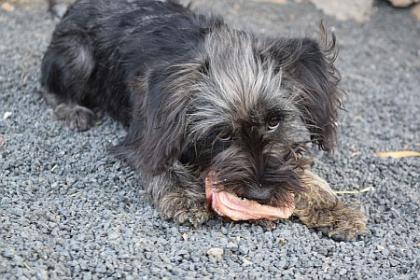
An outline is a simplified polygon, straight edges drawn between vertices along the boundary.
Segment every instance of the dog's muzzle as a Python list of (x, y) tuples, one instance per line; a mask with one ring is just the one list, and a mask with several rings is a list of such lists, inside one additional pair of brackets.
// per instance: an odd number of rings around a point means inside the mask
[[(294, 202), (289, 205), (284, 205), (274, 206), (264, 205), (252, 200), (238, 197), (236, 194), (228, 192), (223, 189), (222, 183), (218, 182), (216, 173), (214, 171), (210, 171), (205, 179), (205, 187), (206, 197), (209, 207), (219, 215), (230, 219), (234, 221), (251, 220), (267, 220), (271, 221), (290, 218), (295, 208)], [(290, 201), (294, 201), (294, 194), (290, 193), (291, 198)]]

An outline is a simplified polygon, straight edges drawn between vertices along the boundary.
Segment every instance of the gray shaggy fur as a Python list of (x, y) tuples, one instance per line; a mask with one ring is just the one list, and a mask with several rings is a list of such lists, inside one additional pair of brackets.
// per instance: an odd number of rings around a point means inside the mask
[[(230, 28), (219, 18), (199, 15), (172, 1), (136, 0), (132, 1), (80, 0), (71, 7), (57, 27), (43, 60), (41, 81), (45, 98), (54, 107), (59, 118), (79, 130), (89, 129), (98, 112), (105, 112), (124, 124), (128, 131), (125, 140), (113, 150), (114, 154), (126, 161), (143, 174), (145, 188), (163, 217), (197, 225), (207, 220), (212, 214), (206, 203), (204, 180), (209, 172), (217, 173), (215, 187), (258, 202), (275, 206), (292, 204), (290, 193), (294, 193), (297, 209), (295, 215), (310, 227), (322, 227), (323, 231), (336, 238), (351, 239), (364, 231), (365, 220), (361, 213), (339, 203), (335, 196), (323, 188), (319, 178), (312, 176), (308, 179), (310, 159), (305, 146), (310, 140), (326, 151), (334, 148), (337, 112), (340, 105), (339, 75), (334, 66), (335, 52), (335, 38), (322, 44), (307, 38), (266, 38)], [(327, 33), (322, 28), (323, 39)]]

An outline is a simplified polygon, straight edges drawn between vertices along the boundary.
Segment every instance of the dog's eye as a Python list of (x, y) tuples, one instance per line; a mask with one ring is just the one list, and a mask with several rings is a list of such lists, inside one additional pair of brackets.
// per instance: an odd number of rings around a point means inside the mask
[(229, 131), (223, 131), (219, 133), (218, 138), (223, 141), (227, 141), (231, 140), (232, 137)]
[(277, 116), (273, 117), (272, 117), (268, 120), (267, 124), (267, 128), (269, 131), (273, 131), (278, 128), (281, 120), (281, 118)]

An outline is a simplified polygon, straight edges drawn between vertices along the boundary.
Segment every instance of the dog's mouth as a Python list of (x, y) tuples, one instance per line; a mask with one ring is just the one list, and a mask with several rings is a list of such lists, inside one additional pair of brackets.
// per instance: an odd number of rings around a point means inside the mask
[(230, 219), (234, 221), (255, 220), (267, 220), (271, 221), (290, 218), (295, 208), (294, 202), (294, 194), (290, 192), (290, 201), (293, 201), (288, 205), (284, 205), (274, 206), (261, 204), (255, 201), (242, 198), (235, 194), (224, 190), (222, 184), (218, 182), (217, 176), (214, 171), (210, 171), (205, 179), (205, 186), (206, 198), (209, 206), (219, 215)]

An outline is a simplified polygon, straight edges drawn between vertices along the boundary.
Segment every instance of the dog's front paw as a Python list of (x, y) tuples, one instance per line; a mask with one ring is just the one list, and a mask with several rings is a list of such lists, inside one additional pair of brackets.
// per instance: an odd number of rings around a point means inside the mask
[(346, 205), (338, 201), (334, 207), (321, 209), (309, 208), (301, 209), (296, 211), (295, 214), (305, 224), (310, 228), (316, 228), (328, 236), (336, 240), (343, 241), (349, 241), (354, 240), (359, 236), (365, 234), (367, 231), (367, 217), (359, 210)]
[(322, 232), (328, 236), (336, 240), (341, 241), (348, 241), (355, 240), (359, 236), (364, 235), (367, 231), (367, 219), (365, 215), (359, 210), (352, 208), (344, 206), (345, 207), (333, 210), (330, 210), (319, 218), (326, 220), (331, 225), (327, 226), (322, 226), (317, 228)]
[(173, 193), (167, 195), (160, 200), (159, 205), (160, 214), (162, 218), (167, 219), (171, 219), (178, 223), (183, 224), (188, 223), (196, 227), (204, 223), (210, 219), (212, 215), (210, 211), (207, 208), (204, 201), (196, 201), (193, 199), (182, 195), (177, 193)]
[(186, 209), (183, 211), (178, 212), (174, 215), (173, 220), (181, 224), (186, 223), (188, 223), (196, 227), (206, 222), (210, 219), (211, 215), (211, 213), (205, 209), (204, 208), (202, 209)]
[(58, 120), (64, 121), (71, 129), (75, 129), (79, 131), (84, 131), (88, 129), (94, 125), (96, 120), (96, 116), (93, 111), (85, 107), (79, 105), (75, 105), (63, 103), (56, 107), (54, 112)]

